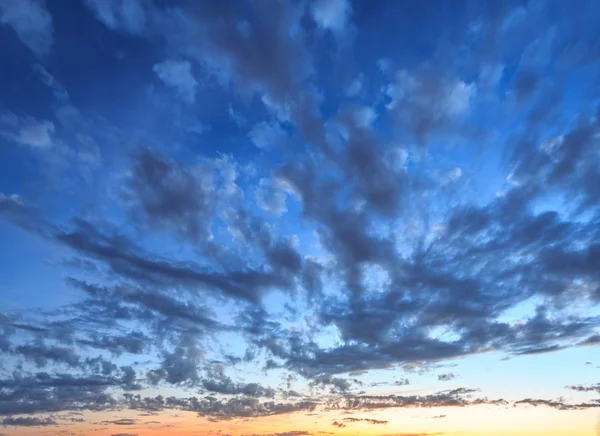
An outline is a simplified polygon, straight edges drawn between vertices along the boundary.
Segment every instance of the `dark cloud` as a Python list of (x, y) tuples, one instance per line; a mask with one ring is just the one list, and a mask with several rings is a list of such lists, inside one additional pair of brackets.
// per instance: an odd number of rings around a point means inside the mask
[(2, 425), (7, 426), (33, 427), (53, 426), (58, 424), (56, 422), (50, 418), (24, 417), (17, 417), (15, 418), (4, 418), (2, 421)]
[(274, 401), (266, 401), (262, 402), (255, 398), (247, 397), (239, 397), (222, 400), (209, 396), (202, 398), (195, 397), (181, 398), (159, 396), (155, 397), (142, 397), (138, 395), (124, 394), (123, 406), (136, 410), (152, 411), (171, 410), (178, 410), (194, 412), (201, 416), (206, 416), (218, 419), (228, 419), (242, 417), (256, 417), (290, 413), (300, 411), (310, 411), (315, 409), (318, 404), (308, 401), (301, 401), (293, 403), (282, 403)]
[(514, 402), (514, 406), (527, 405), (536, 407), (541, 406), (549, 407), (560, 410), (580, 410), (592, 408), (596, 408), (600, 407), (600, 402), (598, 401), (587, 403), (581, 403), (573, 404), (567, 403), (561, 400), (551, 400), (529, 399), (525, 399)]
[(115, 273), (128, 279), (154, 286), (179, 286), (198, 287), (204, 289), (221, 291), (226, 295), (244, 300), (256, 301), (264, 290), (280, 285), (284, 285), (283, 279), (270, 274), (258, 271), (241, 271), (233, 272), (229, 275), (206, 272), (200, 266), (187, 262), (179, 262), (154, 256), (146, 252), (121, 234), (106, 235), (99, 232), (88, 222), (77, 220), (74, 224), (74, 230), (61, 232), (57, 235), (57, 239), (81, 254), (106, 263)]
[(31, 344), (21, 345), (14, 348), (14, 352), (28, 359), (30, 359), (39, 367), (44, 367), (48, 365), (48, 362), (52, 362), (63, 363), (72, 367), (77, 366), (80, 360), (74, 348), (68, 348), (55, 345), (51, 346), (41, 343)]
[(265, 397), (270, 398), (275, 396), (275, 390), (261, 385), (257, 383), (235, 383), (231, 378), (226, 376), (222, 366), (217, 366), (209, 371), (209, 377), (202, 380), (202, 385), (207, 391), (221, 394), (232, 395), (243, 395), (251, 397)]
[(457, 375), (454, 373), (448, 373), (444, 374), (439, 374), (438, 376), (438, 380), (441, 381), (449, 381), (453, 380), (457, 378)]
[(401, 386), (405, 386), (410, 384), (410, 380), (404, 378), (397, 380), (393, 381), (381, 382), (375, 382), (370, 384), (370, 386), (383, 386), (388, 385)]
[[(310, 435), (314, 434), (306, 431), (286, 431), (288, 432), (283, 432), (264, 434), (249, 434), (245, 436), (301, 436)], [(322, 433), (324, 432), (320, 432), (318, 433)]]
[(0, 380), (1, 391), (0, 396), (0, 415), (47, 413), (53, 412), (86, 410), (90, 411), (107, 410), (117, 406), (117, 401), (105, 391), (110, 387), (118, 387), (122, 381), (114, 378), (99, 376), (81, 377), (65, 374), (52, 375), (47, 373), (38, 373), (34, 376), (26, 376), (16, 373), (13, 378)]
[(378, 425), (385, 425), (389, 423), (389, 422), (390, 421), (365, 418), (355, 418), (350, 417), (342, 419), (344, 422), (355, 423), (360, 422), (364, 422), (369, 424)]
[(102, 424), (124, 425), (128, 426), (137, 424), (137, 420), (133, 419), (128, 419), (124, 418), (122, 419), (115, 420), (109, 421), (103, 421)]
[(351, 389), (352, 384), (349, 380), (337, 377), (323, 376), (319, 376), (312, 379), (309, 386), (329, 386), (331, 393), (344, 393)]
[[(141, 354), (148, 349), (151, 339), (139, 331), (137, 332), (131, 332), (123, 336), (98, 336), (92, 339), (83, 339), (79, 341), (80, 344), (108, 351), (117, 355), (119, 355), (125, 352), (136, 354)], [(108, 299), (104, 300), (106, 304)]]
[(600, 384), (595, 384), (597, 385), (583, 386), (579, 385), (575, 385), (567, 386), (566, 389), (568, 389), (580, 392), (593, 392), (600, 393)]
[(135, 206), (134, 217), (142, 221), (148, 226), (168, 227), (185, 239), (196, 241), (203, 241), (209, 237), (211, 224), (216, 214), (216, 209), (224, 198), (227, 190), (235, 190), (234, 182), (225, 174), (222, 182), (225, 186), (220, 190), (212, 179), (216, 176), (218, 168), (200, 164), (195, 170), (186, 168), (183, 164), (172, 161), (155, 151), (147, 148), (138, 149), (134, 156), (125, 198)]
[(482, 404), (502, 406), (509, 404), (504, 399), (491, 400), (484, 398), (472, 398), (472, 394), (477, 391), (461, 388), (453, 390), (444, 391), (434, 394), (422, 396), (417, 396), (413, 395), (407, 396), (396, 395), (378, 396), (372, 396), (368, 395), (342, 398), (327, 404), (328, 409), (333, 410), (370, 410), (400, 407), (404, 408), (423, 407), (427, 408), (436, 407), (465, 407)]

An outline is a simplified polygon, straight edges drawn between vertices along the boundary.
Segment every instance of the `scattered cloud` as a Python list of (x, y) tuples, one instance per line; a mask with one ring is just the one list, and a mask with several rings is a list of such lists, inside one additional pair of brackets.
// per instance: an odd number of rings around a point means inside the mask
[(449, 381), (453, 380), (457, 378), (457, 375), (454, 373), (448, 373), (444, 374), (439, 374), (438, 376), (438, 380), (441, 381)]
[[(57, 301), (35, 310), (13, 310), (0, 314), (0, 352), (7, 365), (0, 375), (0, 421), (5, 426), (57, 426), (73, 418), (65, 413), (128, 412), (144, 415), (189, 412), (212, 422), (296, 413), (321, 414), (328, 430), (365, 425), (392, 427), (392, 421), (346, 415), (396, 408), (543, 407), (564, 411), (598, 408), (598, 401), (569, 402), (563, 399), (491, 398), (473, 388), (467, 375), (446, 360), (498, 352), (515, 362), (600, 343), (598, 329), (600, 229), (598, 150), (600, 113), (580, 77), (596, 77), (597, 53), (566, 40), (576, 29), (569, 22), (535, 36), (539, 27), (522, 24), (535, 15), (546, 25), (547, 14), (501, 10), (442, 29), (447, 38), (422, 44), (433, 49), (426, 60), (391, 56), (385, 44), (359, 39), (371, 20), (348, 1), (250, 2), (241, 9), (212, 2), (167, 5), (163, 2), (86, 0), (84, 11), (104, 36), (84, 45), (104, 63), (84, 62), (77, 71), (62, 70), (64, 52), (53, 49), (53, 20), (42, 1), (0, 0), (0, 18), (42, 62), (26, 66), (36, 85), (19, 84), (19, 102), (0, 113), (0, 139), (7, 144), (7, 192), (0, 194), (0, 218), (23, 231), (14, 234), (20, 249), (3, 257), (6, 270), (30, 271), (23, 254), (39, 243), (32, 260), (60, 273), (51, 277), (31, 271), (31, 284), (41, 295), (56, 289)], [(98, 177), (41, 186), (29, 155), (55, 164), (58, 182), (71, 179), (74, 167), (101, 170)], [(136, 98), (152, 84), (127, 82), (132, 73), (141, 83), (159, 80), (185, 104), (144, 106)], [(443, 382), (461, 379), (466, 387), (435, 392), (420, 390), (419, 375)], [(142, 426), (142, 420), (105, 415), (96, 425)], [(565, 386), (579, 395), (600, 392), (597, 383)], [(350, 61), (354, 40), (367, 60)], [(123, 72), (123, 82), (103, 76), (114, 68)], [(114, 53), (127, 47), (128, 55), (116, 63)], [(39, 102), (24, 90), (43, 89)], [(85, 116), (71, 103), (76, 101), (94, 115)], [(308, 435), (307, 431), (287, 431), (274, 436)]]
[(198, 84), (192, 73), (191, 65), (189, 61), (183, 61), (168, 60), (154, 65), (153, 69), (157, 76), (168, 86), (173, 88), (186, 103), (193, 104), (196, 98), (196, 91)]
[(113, 30), (117, 30), (133, 34), (140, 34), (146, 29), (147, 23), (147, 18), (146, 3), (140, 0), (122, 1), (114, 1), (108, 2), (101, 0), (85, 0), (86, 5), (104, 25)]
[(600, 393), (600, 384), (595, 384), (597, 385), (584, 386), (578, 385), (574, 385), (568, 386), (565, 388), (572, 390), (580, 392), (593, 392)]
[(24, 417), (17, 417), (15, 418), (5, 418), (1, 421), (3, 426), (29, 427), (40, 427), (51, 426), (58, 425), (55, 421), (50, 418)]
[(312, 16), (317, 24), (324, 29), (338, 32), (344, 29), (346, 25), (352, 10), (351, 3), (347, 0), (334, 0), (330, 1), (322, 0), (317, 0), (311, 4)]
[(353, 423), (358, 423), (362, 422), (375, 425), (385, 425), (389, 423), (389, 421), (385, 420), (381, 420), (365, 418), (355, 418), (349, 417), (343, 419), (344, 422)]
[(0, 23), (8, 25), (12, 27), (19, 38), (33, 53), (42, 58), (49, 55), (53, 44), (53, 22), (52, 17), (46, 8), (43, 0), (2, 0), (0, 3)]

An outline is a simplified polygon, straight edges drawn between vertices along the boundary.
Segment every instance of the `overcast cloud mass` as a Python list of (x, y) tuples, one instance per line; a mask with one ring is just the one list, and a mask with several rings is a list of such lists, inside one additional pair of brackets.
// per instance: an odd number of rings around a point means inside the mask
[(0, 0), (0, 434), (204, 435), (291, 436), (326, 434), (405, 435), (594, 435), (600, 410), (600, 87), (600, 4), (593, 1), (457, 1), (449, 2), (317, 0), (313, 1)]

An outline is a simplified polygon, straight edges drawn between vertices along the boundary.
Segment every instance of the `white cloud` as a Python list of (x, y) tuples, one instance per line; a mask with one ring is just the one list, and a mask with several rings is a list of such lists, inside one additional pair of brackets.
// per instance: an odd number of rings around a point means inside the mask
[(0, 203), (7, 202), (13, 202), (17, 204), (23, 204), (19, 196), (20, 195), (15, 194), (7, 195), (1, 192), (0, 193)]
[(461, 168), (457, 167), (456, 168), (443, 172), (440, 175), (440, 179), (443, 184), (446, 184), (454, 182), (458, 180), (462, 177), (462, 172)]
[(45, 120), (39, 121), (33, 120), (29, 120), (23, 124), (19, 130), (18, 134), (13, 137), (15, 141), (33, 148), (38, 148), (43, 149), (48, 148), (53, 144), (52, 136), (54, 135), (55, 127), (52, 122)]
[(287, 204), (286, 206), (287, 195), (280, 185), (274, 184), (269, 180), (264, 178), (261, 178), (257, 187), (254, 192), (257, 205), (266, 212), (275, 216), (280, 216), (287, 212)]
[(449, 79), (425, 74), (420, 78), (405, 69), (397, 72), (394, 82), (386, 87), (386, 94), (390, 101), (386, 105), (387, 109), (393, 110), (399, 107), (409, 107), (426, 113), (430, 116), (434, 116), (441, 119), (452, 119), (461, 117), (468, 112), (477, 93), (477, 86), (473, 83), (467, 83), (458, 79)]
[(365, 128), (370, 127), (377, 117), (376, 113), (375, 113), (374, 109), (368, 106), (360, 105), (362, 106), (358, 106), (354, 113), (355, 122), (361, 127)]
[(378, 59), (376, 64), (377, 64), (378, 69), (381, 73), (385, 73), (389, 70), (391, 63), (391, 61), (389, 59), (385, 58), (382, 58)]
[(134, 34), (141, 34), (146, 27), (146, 20), (147, 22), (146, 12), (140, 1), (136, 0), (86, 0), (86, 4), (95, 14), (97, 19), (111, 29), (116, 30), (122, 30)]
[(246, 122), (245, 118), (238, 113), (238, 111), (234, 110), (230, 105), (228, 109), (228, 114), (230, 118), (234, 121), (238, 128), (242, 127)]
[(250, 139), (258, 148), (265, 149), (269, 149), (274, 145), (285, 139), (286, 134), (279, 124), (275, 121), (268, 122), (262, 121), (254, 126), (248, 135)]
[(405, 70), (401, 70), (396, 73), (395, 81), (386, 87), (386, 94), (391, 101), (385, 106), (391, 110), (393, 109), (404, 100), (407, 100), (409, 95), (417, 90), (421, 85), (414, 76)]
[(78, 146), (77, 155), (80, 161), (92, 167), (99, 165), (102, 159), (99, 146), (96, 142), (91, 136), (79, 133), (75, 135), (78, 142)]
[(210, 126), (206, 125), (201, 122), (197, 120), (196, 120), (189, 125), (188, 125), (186, 130), (190, 133), (194, 133), (200, 135), (205, 133), (209, 131), (210, 130)]
[(191, 64), (187, 61), (181, 61), (167, 60), (162, 63), (154, 65), (153, 70), (162, 81), (167, 85), (175, 89), (185, 102), (192, 104), (195, 102), (196, 89), (198, 84), (191, 72)]
[(479, 77), (479, 81), (482, 88), (488, 91), (494, 90), (498, 85), (502, 77), (504, 70), (504, 66), (500, 64), (489, 64), (483, 66), (480, 72)]
[(450, 116), (460, 116), (468, 112), (471, 101), (476, 94), (476, 88), (474, 84), (468, 84), (461, 81), (457, 81), (447, 89), (446, 94), (445, 107), (446, 113)]
[(20, 118), (10, 112), (0, 113), (0, 123), (2, 127), (0, 135), (18, 144), (27, 146), (38, 149), (47, 149), (51, 147), (54, 142), (53, 138), (55, 130), (54, 122), (46, 120), (39, 120), (29, 117)]
[(549, 154), (550, 154), (556, 151), (562, 144), (564, 139), (564, 135), (558, 135), (558, 136), (542, 142), (539, 147), (540, 149), (541, 150)]
[(346, 89), (346, 94), (351, 97), (358, 95), (362, 90), (363, 86), (363, 82), (364, 78), (362, 74), (361, 74), (351, 82), (349, 86)]
[(391, 169), (397, 172), (406, 170), (407, 164), (409, 159), (409, 155), (406, 149), (399, 146), (390, 147), (386, 154), (385, 162)]
[(35, 64), (34, 67), (34, 71), (39, 75), (42, 82), (51, 89), (57, 100), (65, 102), (68, 102), (69, 98), (69, 94), (55, 78), (41, 64)]
[(0, 23), (8, 25), (12, 27), (22, 42), (38, 56), (43, 57), (49, 55), (53, 42), (53, 32), (52, 17), (41, 0), (0, 0)]
[(316, 0), (312, 5), (311, 11), (315, 22), (322, 28), (334, 31), (341, 31), (345, 27), (351, 11), (351, 6), (347, 0)]

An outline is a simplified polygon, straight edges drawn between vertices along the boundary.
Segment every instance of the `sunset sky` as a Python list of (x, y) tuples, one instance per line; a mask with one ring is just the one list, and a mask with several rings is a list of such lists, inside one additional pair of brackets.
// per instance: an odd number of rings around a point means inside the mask
[(161, 435), (262, 436), (356, 435), (375, 436), (600, 436), (600, 1), (323, 0), (0, 0), (0, 436), (51, 435), (157, 436)]

